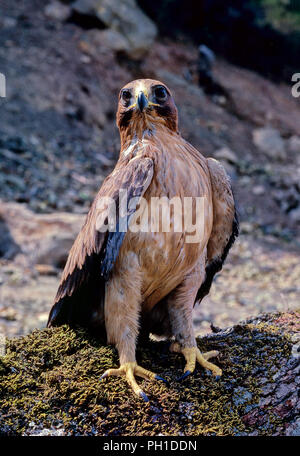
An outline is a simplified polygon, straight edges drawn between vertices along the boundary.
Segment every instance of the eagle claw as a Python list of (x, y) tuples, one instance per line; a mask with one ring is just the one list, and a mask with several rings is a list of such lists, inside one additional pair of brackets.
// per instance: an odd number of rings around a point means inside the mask
[(163, 377), (156, 375), (155, 374), (155, 379), (163, 382), (168, 385), (169, 385), (169, 382), (165, 379)]
[(150, 402), (147, 396), (141, 389), (138, 385), (135, 379), (135, 375), (143, 378), (147, 380), (159, 380), (167, 383), (167, 381), (161, 377), (154, 373), (141, 367), (135, 362), (129, 362), (122, 365), (117, 369), (108, 369), (100, 378), (100, 380), (110, 376), (123, 376), (136, 395), (141, 398), (146, 402)]
[(218, 380), (222, 374), (222, 370), (217, 366), (209, 362), (208, 359), (213, 358), (211, 357), (215, 357), (220, 353), (217, 351), (212, 351), (204, 353), (201, 353), (197, 347), (190, 347), (182, 348), (176, 341), (170, 348), (171, 351), (177, 353), (181, 353), (184, 355), (186, 362), (185, 371), (183, 375), (176, 380), (180, 381), (183, 380), (192, 373), (194, 372), (196, 365), (197, 361), (201, 366), (210, 371), (215, 377)]
[(142, 391), (140, 391), (139, 395), (144, 401), (145, 402), (149, 402), (149, 399), (146, 394)]
[(182, 381), (190, 375), (193, 373), (189, 370), (188, 370), (186, 371), (185, 371), (183, 375), (177, 378), (176, 380), (180, 382)]

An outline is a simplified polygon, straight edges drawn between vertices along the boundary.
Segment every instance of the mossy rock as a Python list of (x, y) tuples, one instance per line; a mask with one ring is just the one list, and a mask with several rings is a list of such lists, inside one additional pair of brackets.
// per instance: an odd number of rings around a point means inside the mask
[(74, 330), (66, 326), (35, 331), (24, 337), (7, 341), (5, 356), (0, 358), (0, 434), (51, 435), (234, 435), (268, 435), (281, 434), (296, 435), (300, 429), (300, 405), (295, 400), (299, 386), (299, 358), (297, 354), (300, 326), (300, 313), (290, 313), (265, 315), (197, 340), (199, 348), (204, 351), (219, 349), (220, 354), (215, 361), (223, 370), (223, 375), (219, 381), (198, 366), (194, 375), (181, 382), (175, 381), (184, 368), (183, 356), (168, 352), (169, 343), (152, 341), (137, 350), (137, 359), (140, 365), (153, 371), (169, 380), (169, 386), (159, 382), (138, 381), (151, 400), (148, 404), (135, 397), (123, 379), (114, 377), (99, 381), (101, 374), (108, 368), (119, 365), (115, 347), (102, 345), (82, 330)]

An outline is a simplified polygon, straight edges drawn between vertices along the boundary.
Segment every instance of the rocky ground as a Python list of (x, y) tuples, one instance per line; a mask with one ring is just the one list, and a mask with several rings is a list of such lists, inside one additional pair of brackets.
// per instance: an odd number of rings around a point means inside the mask
[[(250, 315), (255, 315), (264, 311), (298, 309), (300, 297), (300, 110), (299, 99), (291, 97), (291, 87), (286, 84), (276, 84), (251, 71), (234, 66), (218, 57), (214, 70), (214, 77), (223, 90), (223, 95), (206, 95), (198, 85), (195, 72), (196, 46), (187, 41), (176, 42), (157, 36), (156, 26), (135, 5), (134, 0), (127, 0), (135, 17), (117, 17), (112, 26), (111, 15), (115, 2), (106, 2), (101, 14), (84, 8), (88, 2), (78, 1), (69, 4), (51, 1), (42, 6), (38, 0), (14, 1), (2, 0), (0, 8), (0, 72), (6, 75), (8, 97), (0, 99), (1, 120), (0, 135), (0, 331), (6, 335), (19, 335), (44, 326), (59, 282), (59, 276), (67, 254), (98, 187), (113, 167), (118, 155), (119, 141), (114, 119), (119, 88), (136, 77), (152, 77), (162, 80), (173, 90), (178, 109), (182, 135), (207, 156), (212, 156), (222, 161), (231, 176), (241, 220), (241, 236), (232, 250), (222, 274), (217, 277), (210, 294), (195, 312), (195, 326), (202, 333), (209, 333), (211, 322), (216, 326), (228, 326)], [(144, 23), (144, 27), (136, 29), (137, 18)]]
[(215, 350), (220, 351), (214, 362), (222, 368), (223, 374), (218, 380), (198, 365), (195, 373), (182, 382), (176, 380), (184, 365), (182, 356), (169, 352), (168, 342), (151, 342), (137, 351), (137, 359), (140, 364), (164, 377), (168, 382), (137, 380), (150, 400), (146, 403), (134, 395), (122, 377), (112, 377), (99, 381), (101, 374), (107, 369), (118, 364), (116, 352), (111, 346), (104, 346), (82, 331), (75, 332), (66, 326), (35, 331), (24, 337), (7, 341), (5, 355), (0, 358), (0, 434), (36, 436), (93, 435), (125, 436), (130, 435), (173, 435), (185, 436), (208, 435), (216, 436), (233, 435), (277, 435), (298, 436), (300, 431), (300, 404), (298, 395), (300, 360), (300, 313), (287, 312), (261, 316), (197, 340), (198, 346), (202, 351)]

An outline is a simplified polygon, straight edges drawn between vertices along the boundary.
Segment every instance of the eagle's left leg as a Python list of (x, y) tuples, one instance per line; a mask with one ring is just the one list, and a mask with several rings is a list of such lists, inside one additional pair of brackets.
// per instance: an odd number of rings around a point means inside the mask
[(147, 397), (138, 384), (135, 378), (137, 376), (149, 380), (165, 380), (151, 371), (145, 369), (137, 364), (135, 355), (136, 347), (136, 342), (139, 330), (139, 319), (141, 303), (141, 278), (137, 268), (135, 268), (134, 259), (130, 259), (128, 254), (127, 263), (117, 269), (114, 273), (112, 277), (107, 283), (106, 287), (104, 311), (105, 315), (105, 323), (108, 343), (116, 345), (119, 354), (120, 364), (120, 368), (108, 369), (101, 377), (101, 379), (111, 376), (117, 376), (124, 377), (127, 382), (137, 396), (141, 397), (143, 400), (148, 401)]
[(172, 333), (176, 340), (171, 344), (170, 351), (184, 354), (186, 362), (184, 373), (178, 380), (182, 380), (192, 373), (193, 373), (197, 362), (203, 367), (210, 370), (216, 376), (220, 376), (222, 373), (221, 369), (207, 360), (218, 355), (218, 351), (210, 351), (202, 354), (197, 346), (193, 327), (192, 314), (196, 295), (198, 290), (198, 286), (195, 287), (195, 283), (199, 283), (199, 267), (197, 267), (190, 275), (186, 277), (182, 283), (172, 292), (168, 298), (168, 308), (170, 321), (172, 329)]

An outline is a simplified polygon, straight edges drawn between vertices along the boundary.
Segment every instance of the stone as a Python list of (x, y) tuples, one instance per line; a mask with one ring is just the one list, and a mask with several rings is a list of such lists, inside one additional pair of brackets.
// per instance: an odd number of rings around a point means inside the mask
[(265, 192), (265, 187), (262, 185), (257, 185), (252, 188), (252, 193), (257, 196), (263, 195)]
[(299, 207), (295, 209), (294, 209), (288, 213), (293, 221), (298, 224), (299, 223), (300, 225), (300, 207)]
[[(77, 0), (72, 6), (73, 10), (80, 14), (93, 15), (96, 17), (110, 29), (122, 35), (128, 43), (128, 49), (125, 50), (131, 58), (140, 58), (149, 50), (157, 35), (157, 28), (153, 21), (145, 15), (141, 9), (137, 5), (135, 0), (125, 0), (121, 2), (117, 0)], [(111, 38), (109, 35), (106, 39)]]
[(20, 248), (12, 237), (5, 221), (1, 215), (0, 216), (0, 258), (3, 258), (8, 260), (12, 260), (16, 255), (16, 254), (20, 252)]
[(238, 162), (238, 159), (236, 155), (232, 150), (227, 147), (222, 147), (216, 151), (214, 155), (216, 159), (219, 159), (227, 161), (228, 163), (235, 164)]
[(219, 60), (215, 64), (214, 73), (217, 81), (231, 97), (233, 112), (241, 119), (249, 121), (250, 124), (260, 126), (271, 126), (279, 131), (283, 137), (289, 137), (293, 135), (299, 136), (300, 127), (299, 104), (290, 94), (290, 91), (276, 84), (254, 72), (243, 68), (233, 67), (227, 63), (220, 64)]
[(17, 20), (15, 18), (11, 17), (2, 17), (4, 18), (0, 18), (0, 22), (2, 27), (5, 28), (11, 28), (16, 27), (17, 23)]
[(71, 8), (67, 5), (66, 5), (54, 0), (45, 7), (44, 12), (45, 14), (48, 18), (57, 20), (64, 21), (68, 19), (71, 13)]
[[(51, 214), (36, 214), (29, 210), (23, 204), (0, 202), (0, 219), (5, 227), (6, 239), (10, 239), (10, 249), (8, 253), (4, 252), (4, 257), (17, 255), (20, 251), (25, 255), (29, 264), (46, 264), (55, 267), (62, 267), (67, 257), (69, 251), (83, 223), (84, 215), (59, 212)], [(9, 252), (15, 247), (12, 253)]]
[(251, 401), (252, 397), (252, 396), (251, 392), (247, 391), (245, 388), (241, 387), (237, 387), (234, 392), (233, 396), (232, 397), (233, 403), (236, 405), (241, 405)]
[(243, 234), (251, 234), (253, 232), (254, 228), (253, 224), (249, 222), (241, 222), (240, 225), (240, 229)]
[(296, 135), (294, 135), (290, 137), (287, 142), (287, 146), (289, 151), (295, 153), (299, 153), (300, 155), (300, 137)]
[(115, 52), (130, 52), (131, 47), (128, 41), (121, 33), (116, 30), (110, 29), (103, 30), (91, 30), (86, 33), (85, 38), (89, 44), (90, 50), (95, 56), (98, 52), (99, 47), (106, 48)]
[(277, 160), (283, 160), (286, 158), (286, 154), (284, 141), (281, 136), (278, 130), (271, 127), (265, 127), (261, 128), (253, 129), (253, 141), (257, 148), (261, 151), (265, 153), (269, 158)]
[(47, 276), (51, 275), (52, 276), (56, 276), (58, 272), (56, 268), (51, 265), (45, 264), (36, 264), (34, 268), (38, 271), (39, 275), (43, 275)]
[(300, 418), (293, 423), (287, 427), (285, 435), (286, 434), (288, 436), (300, 436)]

